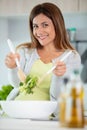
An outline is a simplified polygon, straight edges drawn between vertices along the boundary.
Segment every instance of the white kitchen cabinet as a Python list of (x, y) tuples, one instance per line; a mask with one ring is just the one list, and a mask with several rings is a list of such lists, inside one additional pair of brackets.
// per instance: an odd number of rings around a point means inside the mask
[(23, 5), (23, 1), (25, 0), (0, 0), (0, 15), (3, 15), (1, 16), (6, 15), (15, 15), (22, 14), (24, 10), (23, 8), (24, 6)]
[(87, 0), (79, 0), (79, 12), (87, 12)]
[(16, 15), (29, 14), (29, 13), (33, 7), (37, 4), (44, 2), (51, 2), (57, 4), (60, 8), (63, 13), (67, 13), (67, 12), (69, 13), (74, 12), (78, 12), (78, 0), (72, 0), (74, 1), (70, 0), (42, 0), (44, 1), (40, 0), (35, 0), (37, 1), (33, 0), (31, 1), (29, 0), (0, 0), (0, 15)]
[(1, 16), (6, 15), (4, 16), (8, 15), (6, 16), (15, 15), (23, 15), (27, 14), (28, 15), (33, 7), (38, 4), (44, 2), (51, 2), (55, 4), (60, 8), (63, 13), (74, 13), (83, 12), (87, 12), (87, 0), (42, 0), (44, 1), (40, 0), (32, 0), (32, 2), (29, 0), (0, 0), (0, 15), (3, 15)]
[(53, 3), (57, 3), (57, 4), (60, 8), (63, 13), (71, 13), (78, 12), (78, 0), (55, 0), (57, 1)]

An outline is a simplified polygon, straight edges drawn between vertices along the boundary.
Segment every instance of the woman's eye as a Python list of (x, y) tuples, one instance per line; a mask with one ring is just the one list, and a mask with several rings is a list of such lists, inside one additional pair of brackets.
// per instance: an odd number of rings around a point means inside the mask
[(39, 27), (37, 25), (33, 25), (33, 29), (35, 29)]
[(47, 27), (49, 25), (47, 24), (43, 24), (43, 27)]

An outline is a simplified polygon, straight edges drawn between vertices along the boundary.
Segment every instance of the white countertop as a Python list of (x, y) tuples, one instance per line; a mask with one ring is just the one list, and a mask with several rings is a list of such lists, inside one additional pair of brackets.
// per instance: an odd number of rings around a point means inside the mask
[(26, 119), (9, 119), (4, 118), (0, 119), (0, 130), (57, 130), (58, 128), (58, 122), (56, 121), (37, 121)]
[[(21, 119), (7, 118), (0, 118), (0, 130), (73, 130), (73, 128), (68, 129), (70, 128), (64, 128), (60, 127), (59, 122), (57, 121), (40, 121), (25, 119)], [(87, 126), (84, 126), (86, 127), (82, 129), (78, 129), (74, 128), (74, 130), (87, 130)]]

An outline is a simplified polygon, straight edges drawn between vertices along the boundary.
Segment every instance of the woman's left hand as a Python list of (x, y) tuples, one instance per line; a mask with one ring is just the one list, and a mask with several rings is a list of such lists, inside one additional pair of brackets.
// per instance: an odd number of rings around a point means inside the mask
[(63, 62), (59, 61), (56, 63), (56, 67), (53, 72), (54, 72), (55, 75), (59, 76), (63, 76), (65, 74), (66, 70), (66, 64)]

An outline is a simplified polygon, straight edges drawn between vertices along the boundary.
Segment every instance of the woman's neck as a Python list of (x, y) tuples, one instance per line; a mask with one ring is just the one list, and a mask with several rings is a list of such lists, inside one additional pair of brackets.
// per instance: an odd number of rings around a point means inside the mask
[(55, 49), (56, 48), (48, 48), (50, 49), (46, 48), (42, 48), (44, 49), (37, 49), (37, 52), (40, 57), (40, 58), (44, 63), (48, 63), (52, 62), (52, 60), (60, 56), (64, 51)]

